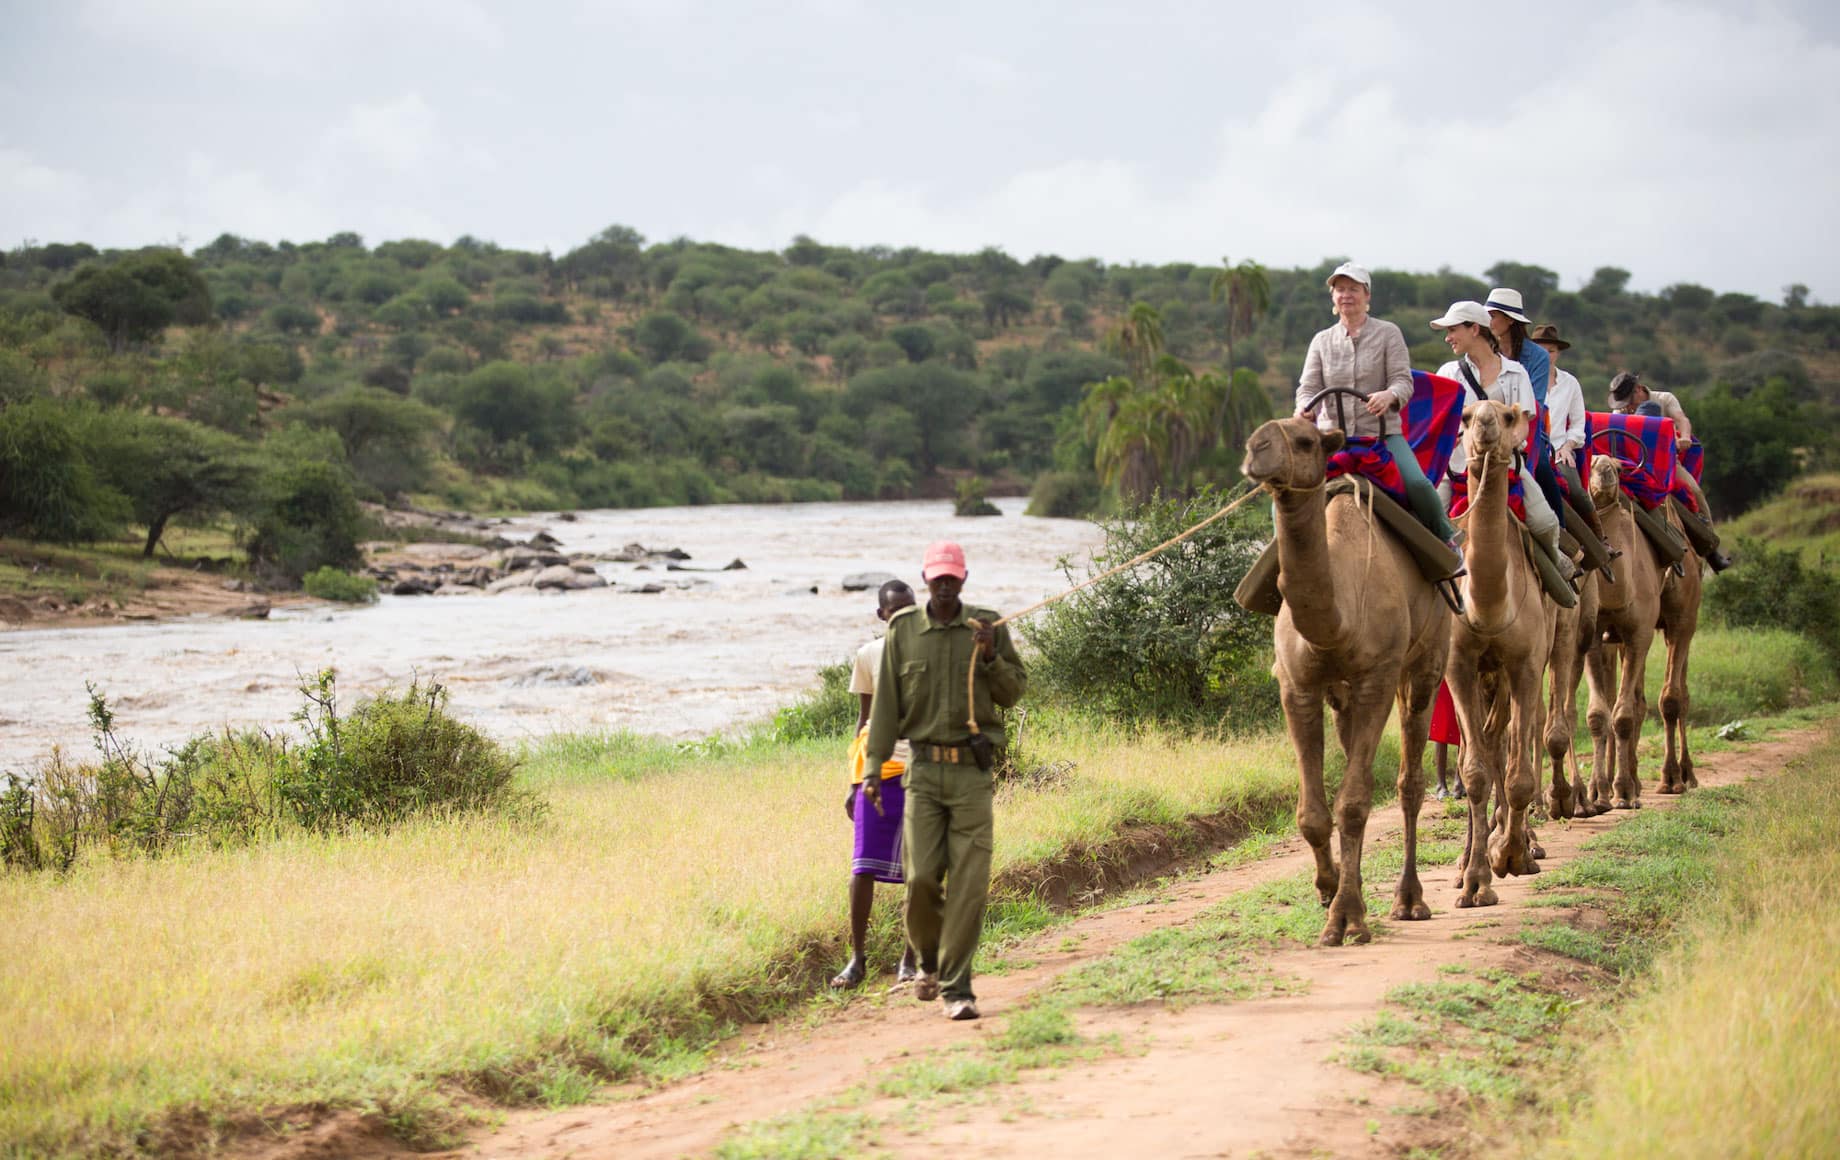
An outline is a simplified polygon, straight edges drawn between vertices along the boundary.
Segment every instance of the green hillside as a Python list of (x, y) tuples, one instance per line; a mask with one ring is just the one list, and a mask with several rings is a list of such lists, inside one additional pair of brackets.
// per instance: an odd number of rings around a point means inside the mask
[[(1246, 425), (1288, 401), (1309, 337), (1331, 319), (1322, 280), (1335, 258), (1313, 269), (1111, 265), (1089, 260), (826, 246), (803, 236), (779, 253), (679, 240), (653, 244), (618, 226), (561, 256), (511, 250), (478, 240), (365, 242), (353, 233), (301, 245), (222, 237), (195, 251), (102, 252), (81, 243), (24, 246), (0, 267), (0, 409), (0, 534), (71, 540), (135, 533), (152, 545), (164, 521), (234, 521), (258, 554), (338, 562), (336, 546), (300, 544), (301, 530), (345, 518), (345, 495), (479, 509), (942, 496), (972, 476), (1001, 491), (1040, 485), (1052, 510), (1073, 511), (1159, 488), (1181, 490), (1229, 475)], [(1610, 373), (1627, 367), (1686, 396), (1708, 447), (1708, 487), (1724, 511), (1740, 511), (1779, 489), (1801, 465), (1834, 462), (1824, 443), (1840, 400), (1840, 308), (1812, 305), (1796, 286), (1779, 303), (1683, 284), (1654, 295), (1628, 293), (1629, 272), (1601, 268), (1579, 292), (1561, 290), (1554, 272), (1504, 261), (1481, 275), (1375, 271), (1375, 311), (1405, 327), (1418, 366), (1434, 367), (1446, 354), (1425, 323), (1456, 298), (1482, 298), (1491, 283), (1520, 287), (1538, 320), (1558, 323), (1576, 345), (1566, 358), (1597, 406)], [(1115, 380), (1107, 405), (1080, 408), (1091, 384)]]

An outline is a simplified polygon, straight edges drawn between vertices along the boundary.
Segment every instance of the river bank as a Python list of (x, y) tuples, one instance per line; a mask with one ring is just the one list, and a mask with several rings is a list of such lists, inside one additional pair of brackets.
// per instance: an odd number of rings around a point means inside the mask
[[(569, 593), (384, 597), (373, 607), (343, 607), (310, 600), (275, 605), (265, 621), (196, 615), (164, 620), (18, 628), (0, 635), (0, 768), (21, 768), (57, 746), (87, 751), (86, 682), (107, 694), (126, 737), (157, 746), (220, 727), (273, 726), (298, 708), (298, 679), (333, 666), (348, 699), (420, 676), (449, 686), (454, 713), (513, 745), (561, 732), (624, 730), (678, 739), (731, 730), (761, 719), (814, 685), (817, 668), (845, 659), (877, 630), (872, 593), (844, 591), (846, 575), (884, 572), (918, 585), (919, 554), (929, 540), (954, 537), (965, 544), (970, 563), (969, 599), (1001, 609), (1019, 608), (1065, 586), (1064, 557), (1078, 574), (1103, 536), (1093, 523), (1021, 517), (1026, 500), (998, 499), (1002, 517), (960, 518), (943, 502), (718, 506), (576, 513), (574, 521), (533, 515), (495, 528), (509, 541), (547, 530), (569, 555), (613, 556), (630, 543), (681, 549), (684, 566), (719, 570), (669, 572), (661, 562), (607, 560), (593, 565), (611, 587)], [(736, 558), (747, 568), (719, 571)]]

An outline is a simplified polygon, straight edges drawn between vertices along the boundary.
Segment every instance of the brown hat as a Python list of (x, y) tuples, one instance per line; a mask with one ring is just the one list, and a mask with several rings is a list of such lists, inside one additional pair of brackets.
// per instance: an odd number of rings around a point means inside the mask
[(1534, 328), (1529, 337), (1534, 343), (1550, 344), (1562, 351), (1570, 348), (1571, 344), (1560, 338), (1558, 328), (1551, 324), (1544, 324)]

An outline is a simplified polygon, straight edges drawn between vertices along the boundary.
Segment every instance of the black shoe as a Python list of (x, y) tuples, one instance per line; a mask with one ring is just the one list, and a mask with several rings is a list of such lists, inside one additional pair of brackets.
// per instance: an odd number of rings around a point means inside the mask
[(1715, 573), (1720, 573), (1733, 566), (1733, 559), (1720, 549), (1715, 549), (1713, 553), (1706, 557), (1707, 562)]

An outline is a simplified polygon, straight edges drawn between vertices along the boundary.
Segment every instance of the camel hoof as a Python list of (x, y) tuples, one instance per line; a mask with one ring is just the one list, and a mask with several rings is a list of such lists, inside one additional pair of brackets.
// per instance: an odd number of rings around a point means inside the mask
[(1611, 805), (1603, 801), (1598, 801), (1593, 803), (1592, 810), (1592, 816), (1600, 816), (1611, 811)]
[(1676, 795), (1682, 792), (1678, 786), (1672, 785), (1664, 782), (1657, 787), (1657, 792), (1664, 795)]
[(1457, 906), (1463, 909), (1492, 906), (1497, 904), (1498, 896), (1492, 887), (1484, 887), (1471, 895), (1465, 895), (1459, 898)]
[(1397, 921), (1427, 921), (1431, 916), (1430, 908), (1422, 901), (1416, 901), (1409, 904), (1402, 901), (1396, 903), (1390, 913), (1389, 917)]
[(1367, 945), (1373, 940), (1370, 930), (1364, 925), (1353, 929), (1347, 937), (1347, 941), (1355, 945)]
[(1614, 808), (1618, 810), (1631, 810), (1639, 808), (1639, 805), (1626, 798), (1619, 798), (1614, 801)]
[[(1533, 860), (1538, 860), (1546, 858), (1547, 854), (1543, 846), (1536, 843), (1531, 846), (1529, 853), (1529, 858)], [(1536, 870), (1531, 872), (1537, 872), (1537, 868)]]
[(1325, 929), (1319, 939), (1319, 945), (1323, 947), (1341, 947), (1344, 943), (1344, 934), (1339, 930)]

